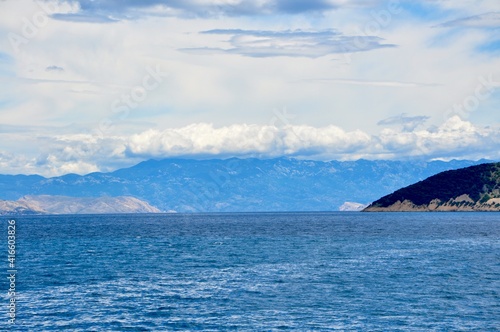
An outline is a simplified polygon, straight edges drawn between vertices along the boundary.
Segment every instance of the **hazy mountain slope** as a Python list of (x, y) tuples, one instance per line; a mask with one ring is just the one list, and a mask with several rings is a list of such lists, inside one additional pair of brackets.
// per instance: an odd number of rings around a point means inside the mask
[(28, 195), (16, 201), (0, 201), (0, 214), (81, 214), (125, 213), (157, 213), (161, 211), (145, 202), (133, 197), (102, 197), (96, 198), (82, 197), (84, 198), (74, 197), (58, 196), (44, 195), (36, 196)]
[(33, 206), (27, 203), (28, 202), (12, 201), (0, 200), (0, 215), (22, 215), (39, 214), (43, 214), (47, 212), (38, 206)]
[(372, 203), (365, 211), (500, 211), (500, 163), (490, 163), (465, 168), (457, 170), (446, 171), (430, 177), (424, 180), (399, 190)]
[(0, 177), (0, 188), (5, 188), (0, 194), (1, 199), (16, 200), (25, 195), (58, 195), (78, 197), (125, 196), (137, 197), (164, 211), (174, 210), (180, 212), (223, 211), (288, 211), (337, 210), (346, 202), (354, 202), (366, 204), (397, 189), (428, 177), (439, 172), (477, 164), (471, 161), (431, 162), (403, 161), (372, 161), (362, 160), (346, 162), (333, 161), (329, 162), (310, 161), (282, 158), (265, 160), (232, 158), (225, 160), (198, 160), (178, 159), (150, 160), (128, 168), (109, 173), (93, 173), (82, 176), (71, 174), (55, 178), (4, 176)]

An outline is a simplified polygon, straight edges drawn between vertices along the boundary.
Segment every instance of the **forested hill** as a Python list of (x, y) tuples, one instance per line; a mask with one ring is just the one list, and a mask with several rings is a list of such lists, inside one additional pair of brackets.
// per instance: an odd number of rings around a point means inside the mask
[(369, 205), (364, 211), (500, 211), (500, 163), (488, 163), (455, 170), (445, 171), (432, 176), (424, 180), (398, 190), (391, 194), (383, 197)]

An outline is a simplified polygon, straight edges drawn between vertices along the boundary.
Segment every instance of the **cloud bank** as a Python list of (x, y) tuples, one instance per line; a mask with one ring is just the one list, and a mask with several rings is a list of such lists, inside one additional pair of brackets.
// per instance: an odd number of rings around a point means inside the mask
[(336, 126), (315, 127), (304, 125), (288, 125), (284, 126), (236, 124), (228, 126), (216, 127), (207, 123), (192, 124), (184, 127), (160, 130), (150, 129), (128, 136), (104, 136), (96, 134), (68, 134), (38, 137), (38, 144), (48, 147), (40, 156), (32, 157), (0, 153), (0, 173), (32, 173), (36, 170), (47, 176), (59, 175), (71, 172), (82, 174), (95, 171), (109, 171), (120, 167), (129, 166), (142, 160), (174, 157), (191, 158), (212, 158), (247, 157), (270, 158), (282, 156), (316, 160), (397, 159), (417, 158), (429, 160), (436, 159), (500, 159), (500, 128), (479, 127), (456, 116), (451, 117), (440, 126), (408, 132), (404, 127), (404, 123), (425, 121), (423, 117), (413, 117), (402, 114), (398, 121), (391, 119), (381, 120), (381, 125), (403, 124), (403, 128), (383, 128), (378, 135), (370, 135), (360, 130), (348, 131)]
[[(497, 152), (500, 141), (500, 128), (477, 127), (455, 115), (436, 128), (408, 131), (405, 125), (417, 123), (421, 124), (427, 118), (418, 116), (410, 117), (403, 114), (398, 118), (403, 125), (402, 129), (385, 128), (377, 135), (370, 135), (360, 130), (346, 131), (339, 127), (332, 125), (318, 128), (304, 125), (288, 125), (284, 127), (252, 125), (234, 125), (215, 129), (211, 124), (194, 124), (180, 129), (169, 129), (161, 131), (152, 129), (125, 139), (126, 153), (133, 156), (161, 158), (176, 156), (210, 156), (271, 157), (284, 155), (293, 157), (319, 159), (351, 159), (366, 158), (371, 159), (403, 157), (445, 158), (474, 158), (478, 156), (500, 157), (500, 152)], [(393, 124), (393, 120), (385, 120), (380, 123)]]
[[(0, 1), (0, 32), (7, 37), (0, 40), (0, 173), (41, 173), (45, 175), (107, 171), (134, 164), (148, 158), (182, 157), (191, 158), (259, 157), (268, 158), (283, 156), (323, 160), (339, 159), (468, 158), (498, 158), (498, 104), (500, 97), (496, 84), (500, 65), (498, 35), (498, 0), (423, 1), (341, 0), (144, 0), (60, 0)], [(294, 115), (283, 119), (270, 111), (282, 107), (293, 110)], [(115, 123), (106, 133), (93, 132), (104, 119)], [(157, 72), (158, 80), (150, 80), (151, 69)]]

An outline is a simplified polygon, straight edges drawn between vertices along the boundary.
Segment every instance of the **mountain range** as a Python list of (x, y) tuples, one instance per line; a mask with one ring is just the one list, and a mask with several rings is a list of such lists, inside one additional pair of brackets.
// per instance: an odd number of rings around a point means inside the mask
[(88, 198), (117, 197), (126, 196), (135, 198), (147, 203), (163, 212), (236, 212), (275, 211), (319, 211), (360, 210), (370, 202), (389, 193), (443, 171), (461, 168), (484, 163), (486, 160), (478, 161), (453, 160), (448, 162), (440, 161), (370, 161), (366, 160), (348, 161), (316, 161), (287, 158), (265, 159), (245, 159), (232, 158), (204, 160), (180, 159), (148, 160), (131, 167), (107, 173), (97, 172), (84, 175), (69, 174), (61, 176), (48, 178), (37, 175), (0, 175), (0, 199), (15, 201), (27, 195), (38, 196), (43, 195)]

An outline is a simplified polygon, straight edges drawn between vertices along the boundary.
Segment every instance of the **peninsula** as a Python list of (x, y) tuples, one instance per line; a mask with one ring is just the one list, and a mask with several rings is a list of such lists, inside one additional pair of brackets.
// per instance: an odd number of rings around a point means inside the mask
[(378, 199), (363, 210), (365, 212), (399, 212), (426, 211), (500, 211), (500, 163), (487, 163), (455, 170), (445, 171), (432, 176), (424, 180), (398, 190), (391, 194)]

